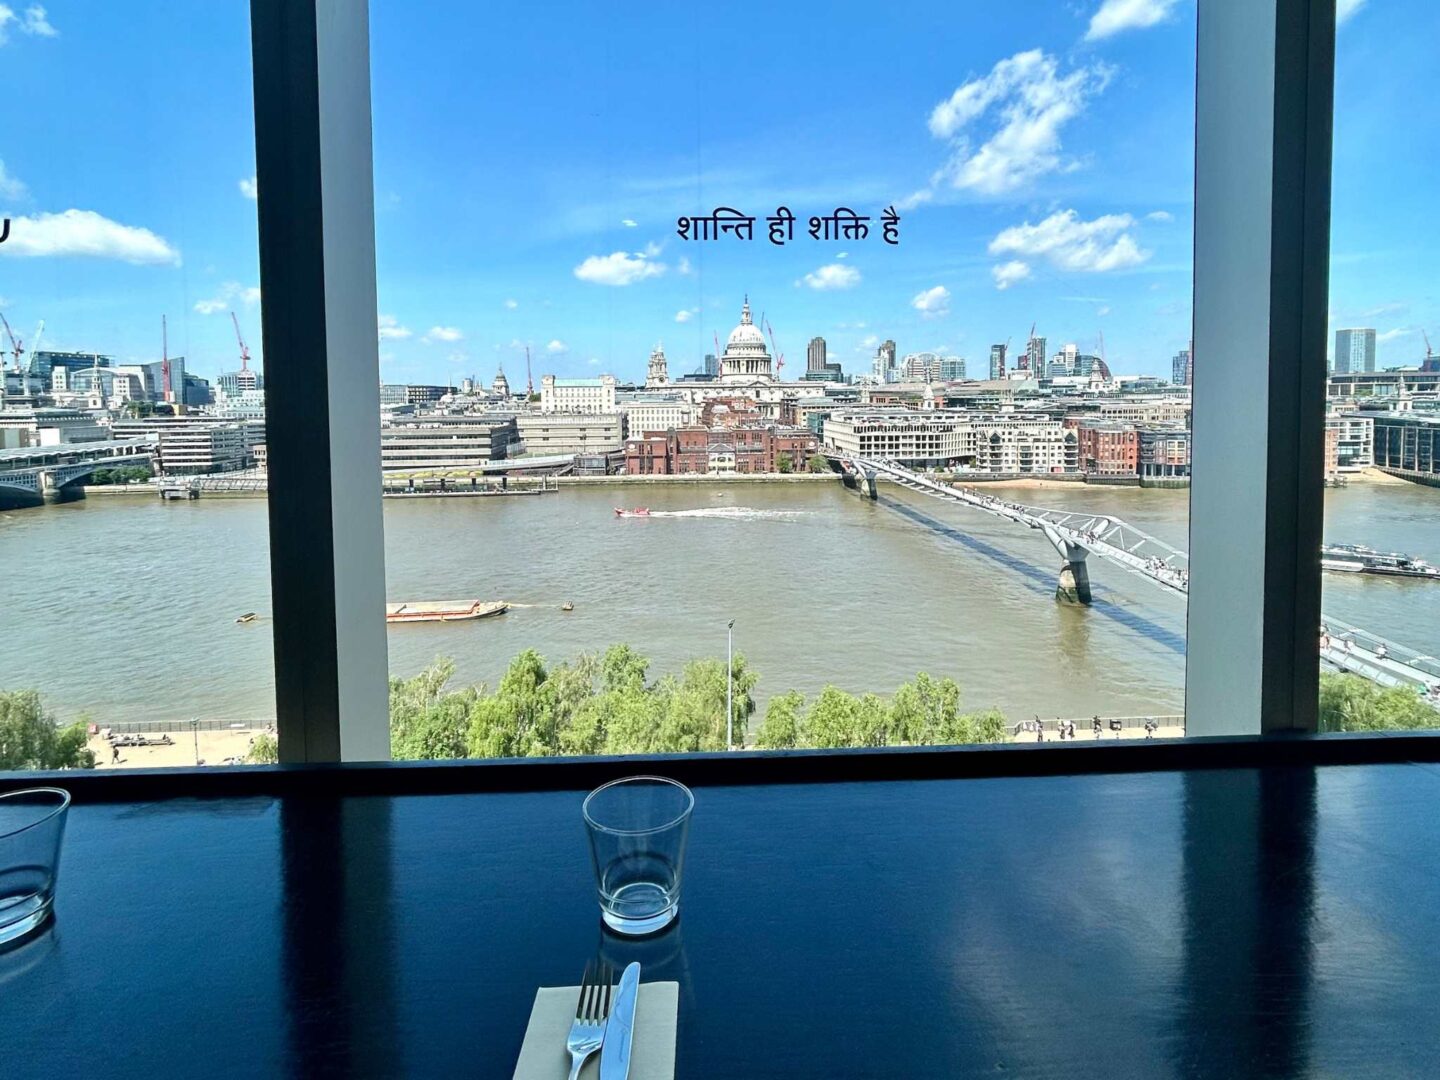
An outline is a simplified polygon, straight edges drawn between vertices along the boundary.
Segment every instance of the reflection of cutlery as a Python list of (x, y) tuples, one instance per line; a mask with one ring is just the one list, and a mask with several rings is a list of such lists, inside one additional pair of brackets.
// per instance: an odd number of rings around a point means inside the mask
[(604, 1043), (613, 985), (613, 969), (602, 960), (587, 962), (577, 1003), (576, 1013), (567, 1038), (567, 1049), (572, 1059), (569, 1080), (576, 1080), (585, 1062)]
[(630, 1068), (633, 1030), (641, 964), (633, 962), (625, 968), (615, 996), (613, 1009), (605, 1026), (605, 1035), (600, 1064), (600, 1080), (627, 1080)]

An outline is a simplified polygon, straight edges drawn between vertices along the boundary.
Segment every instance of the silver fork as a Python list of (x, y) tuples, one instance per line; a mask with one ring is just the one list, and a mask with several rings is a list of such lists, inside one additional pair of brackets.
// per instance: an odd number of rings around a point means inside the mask
[(576, 1008), (576, 1013), (567, 1038), (567, 1049), (572, 1059), (568, 1080), (576, 1080), (586, 1060), (602, 1046), (606, 1022), (610, 1008), (614, 977), (613, 969), (606, 962), (592, 960), (586, 964)]

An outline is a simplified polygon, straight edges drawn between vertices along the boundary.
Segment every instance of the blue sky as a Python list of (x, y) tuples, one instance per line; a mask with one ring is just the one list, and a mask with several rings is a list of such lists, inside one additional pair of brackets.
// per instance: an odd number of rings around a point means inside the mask
[[(1033, 321), (1052, 344), (1104, 345), (1114, 371), (1169, 374), (1169, 357), (1189, 339), (1195, 10), (1193, 0), (1042, 0), (997, 4), (509, 5), (371, 0), (382, 377), (391, 382), (491, 378), (498, 364), (523, 381), (523, 345), (531, 345), (536, 373), (643, 375), (648, 350), (663, 339), (673, 372), (691, 370), (734, 325), (746, 290), (796, 372), (809, 338), (820, 333), (847, 370), (867, 370), (876, 339), (967, 357), (978, 373), (993, 341), (1021, 348)], [(0, 308), (25, 338), (45, 319), (44, 345), (158, 359), (161, 313), (169, 316), (171, 350), (205, 376), (237, 366), (230, 310), (261, 353), (247, 6), (238, 0), (183, 4), (0, 0), (0, 212), (16, 220), (0, 255)], [(1336, 325), (1375, 325), (1382, 366), (1419, 360), (1421, 326), (1440, 332), (1432, 188), (1440, 125), (1422, 109), (1440, 14), (1427, 0), (1346, 0), (1339, 38), (1332, 308)], [(673, 219), (728, 204), (760, 218), (785, 203), (802, 219), (846, 204), (873, 216), (889, 203), (902, 208), (901, 243), (812, 241), (802, 227), (792, 244), (682, 241)]]

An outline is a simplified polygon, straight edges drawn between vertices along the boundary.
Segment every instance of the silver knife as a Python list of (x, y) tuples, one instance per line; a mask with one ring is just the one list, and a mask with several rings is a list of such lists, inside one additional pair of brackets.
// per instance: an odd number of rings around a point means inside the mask
[(600, 1062), (600, 1080), (628, 1080), (631, 1061), (632, 1041), (641, 965), (637, 962), (631, 962), (622, 974), (617, 995), (606, 1024)]

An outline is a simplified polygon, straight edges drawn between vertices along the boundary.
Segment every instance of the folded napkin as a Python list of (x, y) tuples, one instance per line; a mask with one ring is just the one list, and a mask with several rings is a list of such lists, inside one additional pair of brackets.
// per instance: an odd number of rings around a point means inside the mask
[[(571, 1059), (565, 1048), (566, 1040), (574, 1016), (580, 988), (576, 986), (538, 989), (513, 1080), (567, 1080)], [(642, 982), (638, 989), (629, 1080), (673, 1080), (674, 1071), (678, 1006), (678, 982)], [(580, 1074), (581, 1080), (598, 1080), (601, 1052), (597, 1051), (586, 1063)]]

